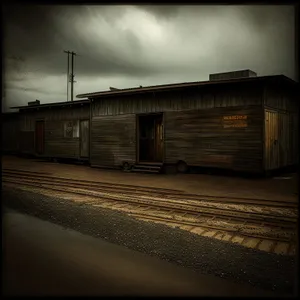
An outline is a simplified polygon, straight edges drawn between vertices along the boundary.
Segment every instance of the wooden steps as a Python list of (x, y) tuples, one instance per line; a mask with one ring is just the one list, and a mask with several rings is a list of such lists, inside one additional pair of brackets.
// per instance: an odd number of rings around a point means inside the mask
[(163, 164), (161, 163), (141, 163), (134, 165), (132, 169), (130, 170), (133, 172), (148, 173), (152, 173), (156, 174), (161, 173), (162, 168)]

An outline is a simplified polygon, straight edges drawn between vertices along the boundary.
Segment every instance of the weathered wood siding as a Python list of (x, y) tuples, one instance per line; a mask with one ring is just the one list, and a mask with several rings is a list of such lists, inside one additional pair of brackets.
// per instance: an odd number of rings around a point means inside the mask
[(297, 97), (295, 93), (295, 89), (291, 87), (289, 88), (280, 84), (276, 85), (270, 85), (270, 84), (265, 87), (264, 99), (265, 117), (265, 147), (264, 151), (265, 163), (265, 170), (273, 170), (289, 166), (298, 164), (298, 153), (299, 149), (298, 144), (299, 128), (298, 123), (299, 109), (299, 105)]
[(264, 95), (264, 104), (265, 108), (274, 109), (284, 111), (294, 112), (294, 113), (298, 112), (299, 106), (298, 98), (295, 94), (295, 90), (293, 88), (286, 86), (271, 84), (273, 85), (269, 84), (265, 86)]
[(262, 105), (262, 94), (263, 88), (261, 85), (249, 83), (245, 83), (237, 85), (228, 84), (216, 87), (217, 86), (206, 86), (195, 88), (191, 88), (183, 91), (161, 92), (142, 94), (137, 94), (128, 96), (108, 97), (99, 99), (92, 102), (92, 116), (131, 114), (178, 111), (197, 109), (203, 109), (223, 107), (236, 107), (252, 105)]
[(292, 152), (291, 155), (292, 159), (291, 163), (297, 165), (299, 164), (299, 121), (299, 113), (291, 113), (290, 116), (291, 123), (290, 127), (291, 145)]
[(79, 107), (69, 107), (59, 108), (61, 107), (44, 108), (39, 110), (31, 111), (24, 111), (20, 113), (21, 125), (21, 131), (35, 131), (35, 120), (45, 120), (45, 122), (52, 121), (65, 121), (72, 120), (89, 119), (89, 105), (84, 105)]
[(90, 159), (91, 165), (97, 166), (118, 167), (122, 166), (123, 162), (135, 163), (136, 159), (136, 114), (126, 114), (128, 115), (94, 117), (92, 120), (91, 129), (91, 150)]
[(20, 131), (19, 136), (19, 153), (26, 154), (34, 155), (35, 153), (35, 132), (33, 131)]
[[(182, 112), (165, 112), (165, 162), (171, 164), (176, 163), (181, 160), (185, 161), (188, 165), (214, 167), (257, 172), (262, 171), (263, 151), (262, 143), (263, 113), (261, 106), (243, 106), (234, 108), (219, 108), (203, 110), (193, 110)], [(230, 127), (224, 128), (223, 116), (247, 116), (247, 127), (234, 128)]]
[(74, 138), (64, 137), (64, 123), (66, 122), (59, 120), (61, 121), (45, 121), (45, 156), (49, 156), (65, 158), (79, 158), (79, 137)]
[[(183, 91), (161, 92), (114, 97), (101, 98), (92, 102), (92, 136), (91, 163), (95, 165), (121, 165), (123, 161), (136, 162), (136, 145), (135, 114), (164, 112), (166, 117), (165, 124), (165, 153), (164, 158), (166, 162), (175, 163), (179, 160), (183, 160), (192, 165), (213, 166), (249, 170), (262, 170), (262, 121), (263, 115), (262, 104), (263, 86), (259, 84), (245, 83), (237, 85), (226, 84), (219, 86), (204, 86), (196, 88), (191, 88)], [(234, 107), (236, 112), (244, 113), (241, 107), (246, 106), (255, 108), (244, 110), (245, 114), (249, 114), (249, 127), (241, 129), (223, 129), (220, 119), (223, 112), (234, 113)], [(128, 127), (124, 127), (126, 122)], [(244, 136), (246, 132), (248, 137)]]
[(14, 153), (18, 152), (19, 146), (19, 115), (15, 113), (9, 113), (7, 114), (2, 114), (2, 151), (6, 153)]
[(89, 151), (90, 145), (89, 141), (90, 135), (89, 125), (90, 121), (88, 120), (84, 120), (80, 121), (80, 157), (88, 158), (89, 156)]
[(266, 109), (265, 112), (265, 170), (274, 170), (288, 166), (294, 165), (298, 163), (298, 137), (297, 114), (289, 112), (279, 112), (275, 110)]
[(79, 158), (80, 154), (80, 139), (77, 137), (70, 138), (64, 136), (64, 123), (67, 121), (78, 121), (84, 119), (89, 120), (90, 114), (89, 104), (77, 107), (76, 106), (60, 108), (60, 107), (45, 108), (34, 111), (25, 111), (20, 113), (20, 124), (21, 134), (25, 136), (34, 136), (27, 141), (24, 140), (21, 149), (23, 153), (26, 146), (29, 149), (31, 154), (35, 154), (34, 143), (35, 122), (38, 120), (44, 120), (45, 124), (45, 151), (43, 155), (47, 157), (68, 158)]

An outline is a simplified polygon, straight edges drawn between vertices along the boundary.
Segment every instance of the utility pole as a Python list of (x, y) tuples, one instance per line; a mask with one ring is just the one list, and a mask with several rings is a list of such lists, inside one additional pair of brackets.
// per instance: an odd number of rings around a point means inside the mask
[[(74, 71), (74, 57), (76, 54), (76, 53), (72, 51), (73, 52), (67, 51), (63, 51), (68, 54), (68, 74), (67, 91), (67, 97), (68, 99), (69, 83), (70, 81), (71, 85), (71, 101), (73, 101), (74, 85), (74, 76), (75, 78)], [(69, 57), (71, 54), (71, 75), (69, 72)]]
[(74, 74), (74, 57), (76, 54), (76, 53), (72, 51), (71, 54), (72, 55), (71, 66), (72, 73), (71, 74), (71, 101), (73, 101), (74, 83), (75, 82), (74, 79), (75, 75)]
[(70, 53), (69, 51), (65, 51), (63, 52), (68, 54), (67, 69), (67, 102), (69, 99), (69, 95), (68, 97), (69, 93), (69, 80), (70, 82), (69, 75), (69, 57)]

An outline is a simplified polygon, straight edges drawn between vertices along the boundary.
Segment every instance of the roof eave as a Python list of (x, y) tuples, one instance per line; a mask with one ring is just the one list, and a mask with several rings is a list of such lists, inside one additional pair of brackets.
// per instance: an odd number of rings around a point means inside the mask
[(87, 104), (89, 103), (89, 99), (85, 99), (87, 100), (80, 100), (73, 102), (55, 103), (44, 104), (40, 105), (24, 106), (10, 107), (10, 109), (30, 109), (39, 108), (54, 107), (65, 106), (74, 105)]
[(159, 91), (170, 91), (174, 90), (200, 86), (205, 86), (223, 84), (237, 84), (245, 82), (249, 82), (266, 80), (274, 78), (281, 78), (292, 83), (296, 82), (282, 74), (280, 75), (270, 75), (266, 76), (248, 77), (243, 78), (214, 81), (191, 82), (189, 83), (180, 83), (172, 85), (156, 86), (132, 89), (126, 89), (114, 91), (108, 91), (96, 92), (92, 93), (80, 94), (75, 97), (80, 98), (88, 98), (90, 99), (103, 97), (108, 96), (123, 95), (153, 92)]
[[(79, 98), (97, 98), (103, 96), (116, 95), (123, 94), (138, 93), (142, 93), (160, 91), (165, 91), (165, 90), (169, 91), (177, 89), (182, 89), (192, 87), (202, 86), (206, 86), (216, 84), (235, 83), (247, 81), (246, 79), (250, 79), (248, 78), (243, 78), (243, 80), (237, 81), (231, 79), (219, 81), (213, 81), (193, 82), (184, 84), (174, 84), (174, 86), (167, 85), (165, 86), (155, 86), (147, 88), (148, 87), (146, 87), (142, 89), (127, 89), (115, 91), (107, 91), (90, 93), (84, 94), (80, 94), (75, 97)], [(254, 79), (261, 79), (264, 77), (251, 77), (252, 81)]]

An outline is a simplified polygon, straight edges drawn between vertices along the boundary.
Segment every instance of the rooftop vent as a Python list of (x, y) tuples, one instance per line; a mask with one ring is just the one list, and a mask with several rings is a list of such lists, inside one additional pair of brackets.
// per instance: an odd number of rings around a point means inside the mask
[(35, 100), (37, 101), (28, 102), (28, 106), (40, 105), (40, 100)]
[(221, 73), (210, 74), (209, 76), (209, 80), (211, 81), (218, 80), (228, 80), (232, 79), (243, 78), (256, 77), (257, 75), (254, 71), (247, 69), (249, 70), (242, 70), (229, 72)]
[(116, 90), (120, 90), (118, 88), (110, 87), (109, 89), (112, 91)]

